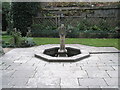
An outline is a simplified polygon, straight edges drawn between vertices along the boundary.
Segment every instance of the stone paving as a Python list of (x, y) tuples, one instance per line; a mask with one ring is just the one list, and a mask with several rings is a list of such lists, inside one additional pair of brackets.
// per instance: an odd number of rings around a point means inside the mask
[(108, 53), (94, 54), (90, 54), (90, 57), (84, 59), (76, 62), (48, 62), (38, 58), (34, 57), (34, 53), (35, 53), (44, 48), (52, 46), (59, 46), (56, 44), (52, 45), (44, 45), (28, 48), (17, 48), (12, 50), (8, 52), (0, 58), (0, 67), (1, 65), (0, 69), (2, 72), (2, 88), (87, 88), (118, 88), (118, 62), (118, 57), (119, 57), (118, 53), (109, 53), (110, 52), (119, 52), (116, 48), (110, 47), (94, 47), (77, 44), (69, 44), (69, 45), (77, 47), (81, 48), (79, 49), (87, 50), (90, 52), (108, 52)]

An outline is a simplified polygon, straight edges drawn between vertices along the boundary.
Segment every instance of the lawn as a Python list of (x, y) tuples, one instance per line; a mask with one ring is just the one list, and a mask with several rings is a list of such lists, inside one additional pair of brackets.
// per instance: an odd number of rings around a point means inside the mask
[[(120, 47), (118, 43), (119, 43), (120, 39), (100, 39), (86, 38), (66, 38), (66, 44), (80, 44), (92, 46), (101, 47), (114, 47), (120, 50)], [(52, 44), (59, 44), (59, 38), (48, 38), (38, 37), (34, 37), (33, 39), (36, 43), (37, 45)], [(2, 36), (2, 39), (7, 42), (8, 42), (11, 37), (7, 35), (3, 35), (5, 36)]]
[[(118, 44), (118, 43), (120, 39), (96, 39), (88, 38), (90, 39), (86, 38), (66, 38), (66, 44), (80, 44), (92, 46), (101, 47), (115, 47), (119, 49), (120, 51), (120, 48)], [(46, 44), (59, 44), (59, 38), (33, 38), (37, 45)]]

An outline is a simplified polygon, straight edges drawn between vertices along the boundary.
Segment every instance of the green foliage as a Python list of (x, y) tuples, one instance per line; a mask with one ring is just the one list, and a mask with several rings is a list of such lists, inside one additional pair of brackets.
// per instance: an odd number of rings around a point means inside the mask
[(33, 42), (33, 38), (29, 38), (26, 37), (22, 38), (22, 39), (20, 47), (30, 47), (36, 45), (34, 41)]
[(100, 24), (94, 24), (90, 23), (85, 19), (83, 20), (80, 22), (79, 21), (78, 25), (74, 28), (80, 31), (84, 30), (82, 31), (91, 30), (95, 31), (93, 30), (98, 31), (106, 31), (104, 32), (108, 31), (109, 32), (115, 30), (115, 27), (110, 26), (110, 24), (108, 24), (108, 22), (104, 19), (103, 19), (98, 23)]
[(2, 41), (2, 47), (5, 48), (7, 47), (7, 43), (3, 40)]
[(83, 20), (79, 23), (78, 24), (75, 29), (82, 30), (89, 30), (91, 25), (89, 24), (91, 23), (87, 23), (89, 22), (85, 19)]
[(6, 14), (7, 13), (10, 11), (10, 3), (8, 2), (2, 2), (2, 13)]
[(6, 19), (6, 15), (4, 14), (2, 14), (2, 31), (6, 31), (7, 29), (8, 23)]
[[(65, 43), (68, 44), (80, 44), (93, 46), (102, 47), (102, 46), (105, 47), (115, 47), (119, 49), (120, 51), (119, 43), (118, 43), (120, 39), (114, 39), (108, 38), (100, 39), (96, 38), (98, 39), (94, 38), (66, 38)], [(59, 44), (59, 40), (61, 39), (58, 38), (52, 38), (48, 37), (50, 38), (47, 38), (43, 37), (45, 38), (38, 37), (34, 37), (33, 40), (37, 45), (52, 44)], [(9, 40), (10, 36), (6, 35), (4, 36), (2, 36), (2, 40), (6, 41), (7, 42)]]
[(113, 38), (118, 38), (119, 36), (120, 35), (116, 33), (116, 31), (115, 27), (109, 25), (105, 19), (104, 19), (99, 22), (101, 24), (94, 24), (90, 23), (85, 19), (83, 20), (82, 21), (78, 23), (79, 24), (75, 26), (77, 27), (72, 27), (72, 28), (71, 32), (69, 32), (67, 33), (67, 37), (78, 38), (78, 37), (85, 38), (110, 38), (108, 37)]
[[(113, 38), (118, 38), (119, 36), (116, 32), (116, 30), (114, 29), (109, 28), (111, 27), (105, 27), (105, 24), (103, 27), (98, 25), (91, 25), (87, 22), (84, 21), (84, 22), (78, 24), (77, 27), (73, 27), (72, 25), (68, 25), (66, 26), (67, 28), (67, 33), (66, 37), (69, 38), (79, 38), (77, 37), (86, 38), (110, 38), (108, 37)], [(59, 37), (59, 33), (58, 32), (57, 27), (53, 26), (49, 26), (46, 24), (41, 24), (43, 25), (38, 24), (34, 24), (33, 26), (32, 24), (32, 32), (31, 30), (32, 36), (37, 37)]]
[[(2, 22), (3, 30), (7, 30), (7, 33), (10, 34), (10, 32), (13, 28), (13, 22), (11, 10), (11, 3), (7, 2), (3, 2), (2, 5)], [(7, 28), (7, 26), (8, 26), (8, 27)]]
[(26, 36), (27, 31), (27, 27), (30, 27), (32, 23), (32, 19), (37, 13), (37, 11), (40, 5), (38, 4), (40, 3), (34, 2), (18, 2), (20, 3), (16, 2), (13, 2), (12, 5), (12, 9), (13, 19), (14, 27), (20, 30), (22, 34), (22, 36)]
[(31, 26), (31, 32), (33, 37), (58, 37), (59, 35), (57, 29), (57, 27), (55, 26), (49, 26), (45, 24), (40, 25), (42, 24), (35, 24)]
[[(2, 47), (5, 47), (3, 48), (8, 47), (30, 47), (35, 45), (35, 43), (32, 38), (28, 37), (23, 37), (21, 36), (21, 32), (16, 30), (15, 28), (12, 32), (11, 38), (10, 36), (9, 39), (10, 37), (9, 41), (4, 42), (6, 41), (2, 41)], [(6, 38), (5, 36), (4, 38)]]
[(7, 18), (10, 11), (10, 3), (6, 2), (3, 2), (2, 5), (2, 30), (5, 31), (7, 30), (8, 23)]
[(21, 36), (21, 32), (16, 30), (16, 27), (12, 32), (12, 36), (11, 34), (12, 37), (10, 41), (10, 44), (15, 47), (20, 47), (21, 42), (22, 38)]
[(107, 31), (111, 30), (111, 28), (110, 24), (108, 24), (106, 20), (104, 20), (104, 19), (100, 21), (99, 24), (99, 28), (102, 30), (106, 30)]
[(66, 37), (68, 38), (72, 38), (79, 37), (79, 30), (74, 28), (72, 25), (68, 25), (67, 28), (67, 33)]
[(96, 30), (100, 31), (101, 30), (99, 26), (98, 25), (94, 25), (89, 29), (92, 30)]

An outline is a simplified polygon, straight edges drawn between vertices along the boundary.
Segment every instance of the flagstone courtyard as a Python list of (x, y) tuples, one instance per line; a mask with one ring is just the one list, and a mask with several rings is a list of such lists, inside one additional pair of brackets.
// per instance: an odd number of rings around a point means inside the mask
[(48, 47), (55, 46), (59, 46), (59, 44), (47, 44), (49, 45), (44, 45), (27, 48), (16, 48), (6, 53), (0, 58), (0, 62), (2, 73), (2, 88), (86, 88), (86, 90), (89, 88), (111, 88), (114, 90), (113, 88), (118, 88), (118, 53), (120, 51), (113, 47), (96, 47), (88, 46), (77, 44), (68, 44), (65, 46), (73, 46), (81, 49), (82, 50), (86, 50), (90, 52), (90, 57), (74, 62), (48, 62), (41, 59), (35, 57), (34, 54), (40, 50), (41, 50)]

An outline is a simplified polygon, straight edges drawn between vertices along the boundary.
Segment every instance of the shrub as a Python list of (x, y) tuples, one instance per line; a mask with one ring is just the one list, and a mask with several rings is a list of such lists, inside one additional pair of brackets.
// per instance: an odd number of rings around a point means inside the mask
[(79, 33), (79, 37), (82, 38), (119, 38), (120, 34), (116, 33), (112, 33), (108, 31), (99, 31), (95, 30), (97, 31), (93, 30), (85, 30), (87, 31), (82, 31)]
[(89, 22), (85, 19), (83, 20), (77, 24), (76, 29), (80, 31), (81, 30), (89, 30), (91, 25), (89, 24), (91, 23), (87, 23)]
[(21, 42), (20, 47), (30, 47), (36, 45), (34, 41), (33, 42), (33, 38), (30, 38), (24, 37), (22, 41)]
[(68, 25), (67, 28), (67, 33), (66, 37), (71, 38), (75, 38), (79, 36), (79, 30), (74, 27), (70, 25)]
[[(102, 24), (99, 25), (95, 24), (97, 25), (93, 25), (89, 23), (85, 20), (82, 21), (76, 25), (76, 27), (71, 26), (73, 25), (68, 25), (66, 26), (67, 30), (67, 34), (66, 37), (71, 38), (76, 38), (80, 37), (85, 38), (108, 38), (108, 37), (114, 38), (118, 37), (117, 32), (116, 34), (116, 29), (114, 29), (114, 27), (108, 25), (106, 21), (104, 20), (103, 19), (100, 23)], [(46, 23), (41, 24), (43, 25), (39, 24), (36, 24), (32, 25), (32, 29), (31, 33), (32, 31), (32, 36), (37, 37), (59, 37), (59, 34), (56, 26), (50, 26)], [(107, 34), (110, 33), (115, 33), (110, 36)]]
[(114, 29), (116, 28), (112, 26), (104, 19), (102, 19), (99, 23), (98, 28), (99, 26), (100, 30), (109, 31)]
[(11, 47), (16, 47), (12, 44), (9, 43), (11, 42), (5, 42), (3, 39), (2, 44), (3, 49), (4, 48)]
[(21, 32), (16, 30), (16, 27), (12, 32), (12, 36), (11, 34), (12, 38), (10, 39), (10, 43), (9, 41), (8, 43), (3, 41), (3, 47), (30, 47), (35, 45), (35, 43), (32, 38), (27, 37), (23, 37), (21, 36)]
[(35, 16), (40, 5), (40, 4), (36, 2), (32, 3), (34, 2), (18, 2), (20, 3), (16, 2), (12, 2), (12, 9), (13, 19), (14, 27), (15, 27), (21, 31), (22, 35), (22, 36), (26, 36), (27, 28), (27, 27), (31, 26), (32, 22), (32, 17)]
[(101, 30), (99, 26), (98, 25), (94, 25), (90, 27), (90, 30), (99, 30), (100, 31)]
[(20, 47), (21, 39), (22, 41), (21, 32), (16, 30), (16, 29), (15, 27), (13, 31), (12, 32), (12, 36), (11, 34), (12, 37), (10, 41), (10, 44), (14, 46), (15, 47)]
[(43, 24), (44, 25), (38, 24), (34, 24), (33, 26), (32, 24), (31, 30), (32, 36), (35, 37), (58, 37), (59, 36), (57, 28), (54, 26), (48, 26), (47, 24), (47, 26)]
[(4, 42), (6, 41), (2, 41), (2, 47), (5, 48), (7, 47), (6, 43)]

